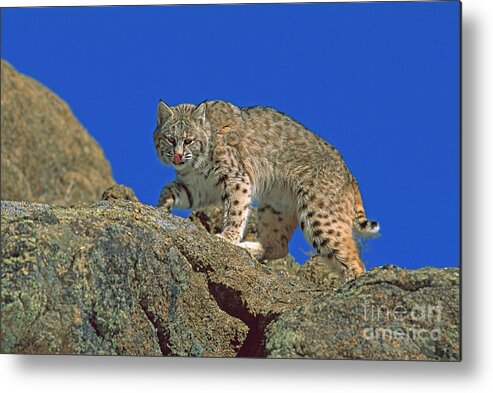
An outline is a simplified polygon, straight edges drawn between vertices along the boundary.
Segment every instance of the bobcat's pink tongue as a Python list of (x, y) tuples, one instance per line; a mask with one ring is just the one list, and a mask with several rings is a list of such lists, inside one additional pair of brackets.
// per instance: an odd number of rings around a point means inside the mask
[(181, 163), (181, 156), (178, 154), (174, 154), (173, 158), (173, 162), (178, 165), (179, 164)]

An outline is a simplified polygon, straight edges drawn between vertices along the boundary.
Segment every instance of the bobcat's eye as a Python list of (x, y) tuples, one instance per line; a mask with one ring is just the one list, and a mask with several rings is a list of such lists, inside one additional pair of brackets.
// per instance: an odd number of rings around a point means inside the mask
[(193, 144), (193, 140), (189, 138), (188, 138), (184, 140), (184, 143), (187, 145), (191, 144), (192, 142)]
[(176, 142), (175, 138), (171, 137), (168, 137), (166, 138), (169, 143), (174, 145)]

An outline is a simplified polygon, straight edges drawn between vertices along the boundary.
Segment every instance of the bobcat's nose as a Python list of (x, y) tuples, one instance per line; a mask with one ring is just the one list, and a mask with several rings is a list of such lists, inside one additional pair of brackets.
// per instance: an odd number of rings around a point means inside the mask
[(175, 153), (173, 157), (173, 164), (174, 162), (177, 166), (178, 165), (182, 163), (182, 156), (184, 156), (178, 153)]

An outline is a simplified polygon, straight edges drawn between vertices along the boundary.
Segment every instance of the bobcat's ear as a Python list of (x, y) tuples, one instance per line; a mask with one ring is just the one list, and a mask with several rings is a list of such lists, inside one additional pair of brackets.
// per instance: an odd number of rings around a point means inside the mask
[(173, 117), (173, 113), (170, 107), (161, 100), (160, 100), (158, 105), (158, 109), (157, 118), (158, 126), (162, 125), (171, 118)]
[(201, 123), (201, 124), (205, 122), (206, 116), (206, 102), (204, 101), (196, 107), (192, 113), (192, 118), (197, 121)]

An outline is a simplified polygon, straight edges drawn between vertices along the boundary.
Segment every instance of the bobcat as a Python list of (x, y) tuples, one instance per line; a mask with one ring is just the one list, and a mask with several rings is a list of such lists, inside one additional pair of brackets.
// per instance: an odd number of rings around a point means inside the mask
[[(346, 166), (340, 153), (331, 145), (288, 116), (271, 108), (261, 106), (240, 108), (223, 101), (208, 101), (198, 105), (186, 104), (170, 107), (161, 100), (158, 105), (157, 127), (153, 135), (155, 146), (160, 159), (163, 163), (172, 165), (176, 172), (176, 179), (164, 187), (159, 198), (157, 207), (195, 209), (210, 205), (224, 205), (223, 230), (218, 236), (247, 249), (258, 258), (267, 259), (283, 258), (288, 252), (288, 241), (299, 224), (306, 238), (322, 257), (334, 259), (343, 265), (348, 278), (355, 277), (365, 271), (353, 235), (353, 230), (362, 235), (373, 235), (379, 232), (379, 223), (367, 220), (357, 182)], [(258, 218), (259, 242), (241, 242), (253, 200), (258, 202)]]

